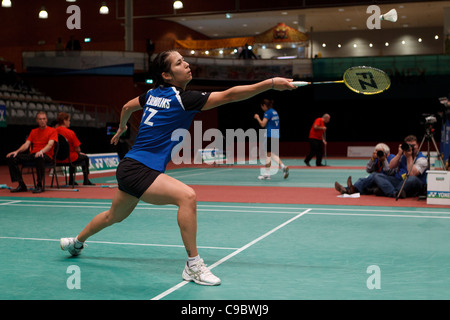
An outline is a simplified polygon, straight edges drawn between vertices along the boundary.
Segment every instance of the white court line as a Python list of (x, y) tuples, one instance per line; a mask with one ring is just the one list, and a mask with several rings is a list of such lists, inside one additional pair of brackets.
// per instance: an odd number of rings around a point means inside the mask
[[(204, 175), (206, 173), (209, 175), (210, 174), (218, 172), (219, 171), (212, 171), (214, 172), (203, 172), (197, 173), (183, 174), (179, 176), (173, 175), (169, 175), (172, 177), (177, 179), (186, 177), (191, 176)], [(221, 171), (219, 172), (222, 172), (232, 170), (232, 168), (227, 168), (229, 169), (220, 169)], [(198, 169), (201, 170), (212, 170), (210, 169)]]
[[(184, 245), (180, 245), (158, 244), (135, 243), (114, 242), (104, 241), (89, 241), (91, 240), (85, 242), (87, 243), (110, 244), (115, 245), (119, 245), (140, 246), (163, 247), (185, 248)], [(61, 240), (59, 239), (52, 239), (38, 238), (16, 237), (4, 237), (0, 236), (0, 239), (22, 240), (37, 241), (47, 241), (58, 242)], [(198, 248), (205, 249), (228, 250), (235, 250), (239, 248), (225, 247), (200, 246), (198, 246)]]
[[(310, 211), (312, 209), (308, 209), (281, 224), (271, 230), (263, 235), (248, 243), (242, 247), (238, 249), (232, 253), (221, 259), (209, 267), (210, 271), (211, 270), (221, 264), (238, 254), (267, 237), (273, 233), (299, 218)], [(159, 300), (182, 287), (188, 283), (188, 281), (183, 281), (173, 287), (158, 295), (150, 300)]]
[(320, 215), (341, 216), (354, 216), (375, 217), (388, 217), (411, 218), (430, 219), (428, 218), (435, 219), (450, 219), (450, 216), (428, 216), (408, 215), (404, 215), (384, 214), (378, 214), (348, 213), (330, 213), (312, 212), (314, 213), (310, 213), (310, 215)]
[(0, 204), (0, 206), (12, 205), (13, 204), (19, 203), (22, 201), (20, 200), (16, 200), (14, 201), (10, 201), (3, 203)]
[[(373, 217), (377, 216), (392, 217), (423, 218), (438, 218), (445, 219), (448, 217), (440, 216), (419, 216), (414, 214), (431, 214), (450, 215), (449, 211), (415, 211), (401, 210), (377, 209), (322, 208), (310, 208), (312, 210), (346, 212), (341, 214), (337, 213), (309, 213), (311, 214), (334, 215), (348, 216), (353, 215)], [(33, 207), (60, 208), (83, 208), (108, 209), (111, 205), (106, 202), (55, 201), (37, 200), (19, 200), (15, 201), (7, 200), (0, 200), (0, 201), (9, 201), (4, 203), (0, 203), (0, 206)], [(238, 205), (234, 206), (226, 205), (204, 205), (198, 204), (197, 212), (232, 212), (253, 213), (296, 214), (293, 211), (305, 210), (309, 208), (294, 207), (268, 207), (242, 206)], [(138, 210), (178, 211), (177, 207), (172, 205), (162, 206), (153, 205), (145, 203), (140, 203), (134, 210)], [(405, 215), (396, 215), (392, 213), (405, 213)], [(67, 205), (71, 203), (74, 204), (87, 204), (85, 205)], [(236, 210), (240, 208), (245, 208), (251, 210)], [(357, 213), (351, 212), (367, 212), (371, 214)], [(273, 209), (282, 209), (283, 211), (278, 210), (276, 211)], [(253, 210), (255, 209), (266, 209), (264, 210)], [(230, 208), (228, 209), (219, 209), (221, 208)], [(382, 213), (388, 213), (383, 215)], [(65, 205), (57, 204), (60, 203)]]
[[(38, 203), (59, 204), (64, 204), (64, 206), (55, 205), (51, 207), (67, 207), (66, 204), (78, 204), (78, 206), (70, 206), (68, 207), (91, 208), (105, 208), (106, 206), (110, 207), (111, 201), (110, 200), (102, 202), (89, 201), (63, 201), (41, 200), (6, 200), (0, 199), (0, 206), (12, 205), (13, 206), (42, 206)], [(197, 204), (197, 208), (232, 208), (236, 209), (240, 208), (249, 209), (264, 209), (268, 211), (247, 210), (243, 212), (252, 212), (259, 213), (263, 212), (284, 213), (289, 213), (294, 214), (299, 211), (309, 209), (306, 207), (291, 207), (275, 206), (266, 207), (268, 206), (238, 205)], [(445, 208), (442, 208), (443, 211), (421, 211), (382, 209), (338, 208), (324, 208), (319, 207), (310, 209), (315, 210), (329, 211), (364, 212), (368, 212), (405, 213), (410, 214), (414, 213), (421, 214), (441, 214), (450, 215), (450, 211)], [(159, 210), (176, 210), (176, 207), (171, 205), (163, 206), (159, 206), (146, 203), (140, 202), (136, 208), (140, 210), (157, 208)], [(209, 209), (211, 211), (222, 211), (218, 209)], [(38, 204), (29, 205), (26, 203), (36, 203)], [(202, 209), (198, 211), (209, 211), (206, 209)], [(272, 211), (274, 210), (287, 210), (285, 211)], [(295, 212), (288, 212), (288, 210), (297, 211)], [(227, 210), (231, 212), (239, 210)], [(101, 206), (92, 206), (97, 204)]]

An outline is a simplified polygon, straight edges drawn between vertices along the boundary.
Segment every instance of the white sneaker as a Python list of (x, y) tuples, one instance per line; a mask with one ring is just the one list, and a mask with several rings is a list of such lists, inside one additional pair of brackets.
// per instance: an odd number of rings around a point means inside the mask
[(182, 275), (183, 279), (186, 281), (193, 281), (198, 284), (203, 285), (207, 285), (211, 286), (220, 285), (221, 281), (219, 278), (214, 275), (204, 263), (203, 259), (200, 259), (190, 267), (189, 267), (187, 262)]
[(283, 175), (284, 179), (287, 179), (289, 175), (289, 169), (287, 166), (283, 168)]
[(60, 241), (60, 245), (62, 250), (64, 251), (68, 251), (72, 256), (76, 256), (80, 254), (83, 249), (88, 246), (85, 243), (82, 248), (75, 248), (76, 239), (74, 238), (61, 238)]
[(259, 178), (257, 179), (262, 180), (270, 180), (271, 179), (269, 175), (261, 175), (257, 177)]

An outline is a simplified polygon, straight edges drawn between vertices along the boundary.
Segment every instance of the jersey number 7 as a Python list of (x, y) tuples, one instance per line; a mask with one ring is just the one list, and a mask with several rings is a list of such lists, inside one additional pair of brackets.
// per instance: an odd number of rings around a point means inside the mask
[(150, 114), (148, 116), (144, 115), (146, 118), (144, 122), (146, 125), (153, 126), (153, 122), (150, 121), (156, 114), (159, 111), (152, 108), (148, 108), (144, 111), (145, 113), (150, 112)]

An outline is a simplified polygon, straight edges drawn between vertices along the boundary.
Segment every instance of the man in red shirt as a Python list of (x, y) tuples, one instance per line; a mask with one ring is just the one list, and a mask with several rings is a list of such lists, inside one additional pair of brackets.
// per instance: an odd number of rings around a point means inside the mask
[[(86, 154), (82, 153), (80, 147), (81, 143), (73, 130), (69, 129), (70, 125), (70, 115), (64, 112), (60, 112), (57, 117), (57, 132), (66, 138), (69, 144), (70, 148), (70, 160), (72, 163), (76, 162), (76, 165), (82, 166), (83, 173), (84, 179), (83, 185), (95, 185), (94, 183), (90, 182), (88, 178), (89, 170), (89, 158)], [(69, 168), (69, 184), (72, 184), (74, 182), (74, 178), (75, 170), (71, 165)]]
[(310, 166), (309, 161), (316, 155), (316, 166), (323, 166), (322, 161), (323, 150), (323, 146), (326, 145), (325, 135), (326, 128), (325, 124), (330, 121), (330, 114), (325, 114), (321, 117), (316, 119), (313, 124), (310, 131), (309, 135), (310, 151), (304, 161), (308, 167)]
[[(37, 113), (36, 117), (36, 121), (39, 126), (31, 131), (25, 143), (15, 151), (11, 152), (6, 156), (12, 182), (19, 182), (19, 186), (15, 189), (12, 189), (11, 192), (26, 192), (27, 188), (23, 180), (19, 164), (26, 162), (30, 162), (35, 161), (36, 165), (37, 184), (33, 193), (40, 193), (44, 191), (42, 183), (42, 178), (45, 173), (45, 163), (51, 163), (54, 155), (54, 143), (58, 140), (56, 129), (47, 126), (47, 116), (45, 112), (42, 111)], [(30, 154), (24, 154), (23, 152), (30, 150)]]

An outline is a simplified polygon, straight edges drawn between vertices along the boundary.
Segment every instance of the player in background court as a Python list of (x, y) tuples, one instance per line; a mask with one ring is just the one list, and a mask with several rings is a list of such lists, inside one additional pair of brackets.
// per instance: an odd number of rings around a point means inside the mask
[(273, 159), (276, 163), (283, 171), (283, 176), (285, 180), (289, 175), (289, 168), (283, 164), (282, 160), (279, 158), (279, 154), (274, 150), (272, 150), (272, 146), (279, 146), (280, 132), (280, 121), (279, 116), (277, 112), (273, 107), (273, 100), (263, 99), (261, 103), (261, 109), (265, 112), (262, 121), (258, 114), (255, 114), (254, 117), (258, 122), (261, 127), (266, 129), (265, 135), (266, 137), (266, 151), (267, 153), (265, 167), (262, 171), (262, 174), (257, 178), (261, 180), (266, 180), (270, 179), (270, 174), (271, 160)]

